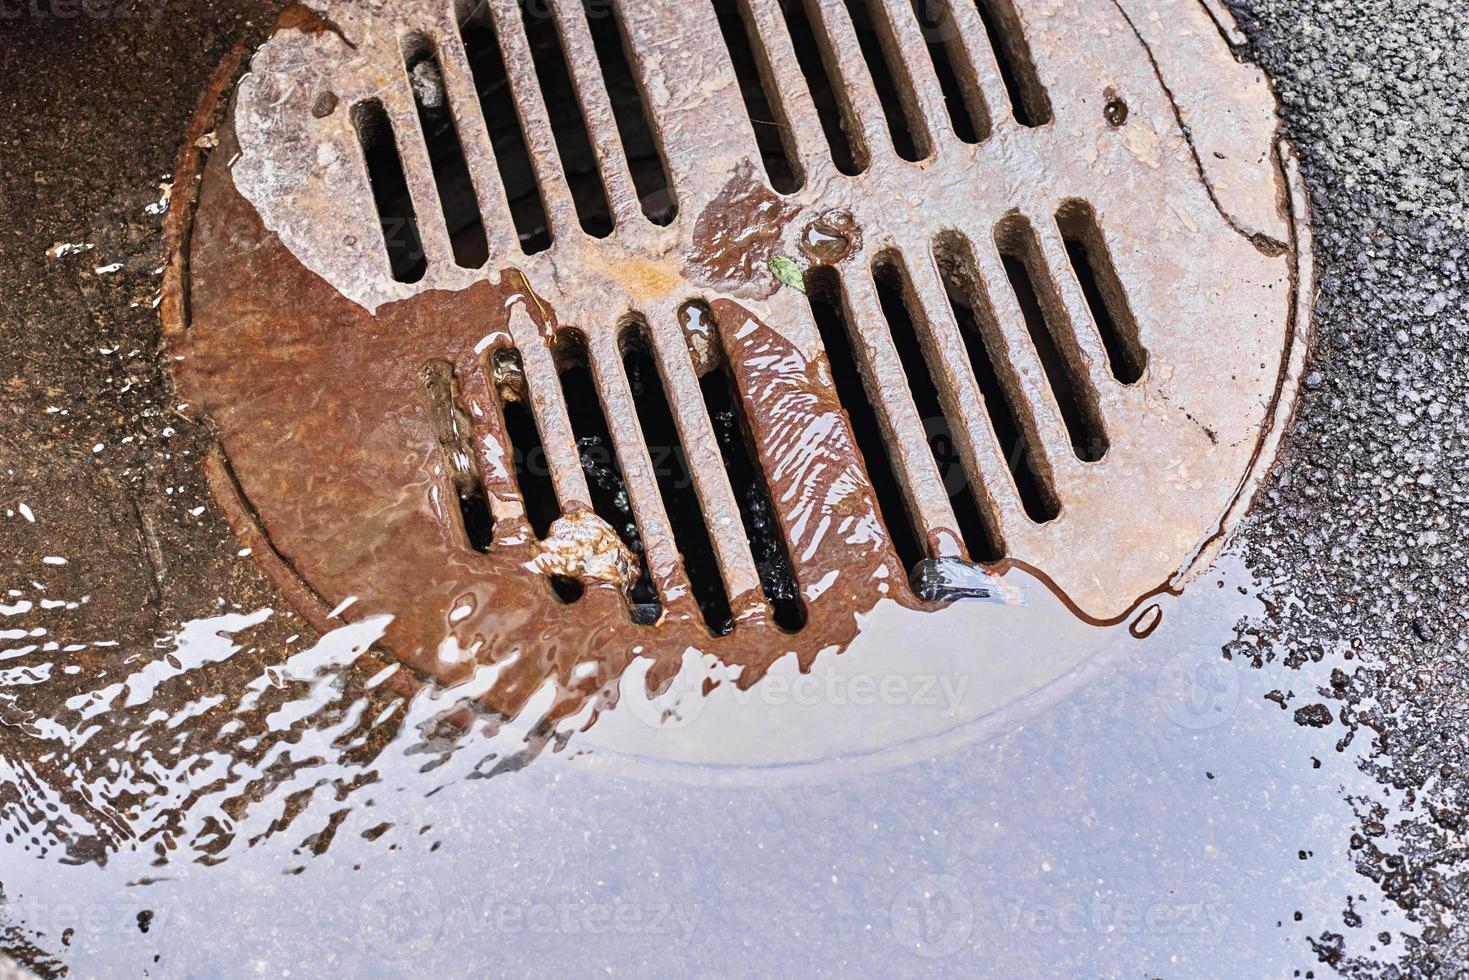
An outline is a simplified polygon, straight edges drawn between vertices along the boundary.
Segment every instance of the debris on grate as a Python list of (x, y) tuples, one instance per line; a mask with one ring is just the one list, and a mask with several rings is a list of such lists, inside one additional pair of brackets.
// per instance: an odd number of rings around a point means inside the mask
[(914, 596), (926, 602), (944, 602), (972, 599), (990, 600), (1013, 606), (1024, 604), (1026, 600), (1026, 590), (972, 563), (952, 558), (921, 560), (910, 573), (910, 583)]
[(1073, 5), (1020, 0), (437, 1), (313, 0), (318, 10), (286, 17), (233, 90), (206, 97), (200, 118), (219, 121), (217, 146), (186, 153), (173, 206), (165, 318), (181, 387), (220, 433), (210, 472), (217, 495), (274, 579), (320, 627), (342, 597), (360, 597), (342, 616), (392, 614), (383, 647), (425, 676), (451, 681), (482, 665), (509, 665), (484, 702), (512, 714), (549, 681), (568, 716), (644, 657), (657, 687), (696, 650), (748, 685), (789, 654), (801, 665), (860, 641), (863, 618), (883, 604), (963, 632), (1025, 599), (1006, 573), (1023, 568), (1089, 622), (1118, 622), (1203, 569), (1247, 506), (1289, 419), (1308, 330), (1311, 266), (1304, 197), (1263, 76), (1237, 59), (1198, 0), (1121, 0)]

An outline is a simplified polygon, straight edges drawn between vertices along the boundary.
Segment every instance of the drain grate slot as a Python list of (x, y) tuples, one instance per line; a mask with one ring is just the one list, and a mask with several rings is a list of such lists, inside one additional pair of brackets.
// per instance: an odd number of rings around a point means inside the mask
[[(806, 615), (782, 530), (776, 516), (769, 489), (755, 451), (743, 405), (735, 380), (723, 361), (704, 374), (701, 385), (705, 407), (712, 424), (727, 474), (737, 502), (763, 590), (772, 607), (776, 624), (787, 632), (796, 633), (805, 625)], [(681, 318), (697, 317), (720, 328), (711, 311), (701, 303), (689, 303), (681, 311)]]
[(847, 304), (839, 274), (831, 267), (816, 267), (806, 277), (810, 307), (826, 353), (837, 395), (845, 412), (895, 552), (905, 569), (911, 570), (928, 556), (908, 508), (903, 489), (888, 452), (888, 443), (877, 417), (873, 399), (867, 392), (854, 350)]
[(1024, 319), (1027, 330), (1059, 409), (1077, 458), (1084, 462), (1101, 461), (1109, 448), (1095, 393), (1083, 365), (1070, 320), (1047, 270), (1033, 226), (1024, 217), (1014, 213), (1001, 222), (996, 235), (1003, 263)]
[(487, 5), (480, 4), (461, 25), (461, 36), (479, 98), (482, 116), (489, 136), (521, 249), (528, 256), (548, 249), (553, 241), (548, 217), (499, 40), (497, 28)]
[(733, 628), (733, 616), (729, 598), (679, 434), (660, 372), (654, 358), (645, 322), (635, 318), (626, 323), (621, 334), (624, 368), (637, 411), (638, 422), (662, 499), (694, 598), (710, 631), (716, 635), (727, 635)]
[(1059, 516), (1059, 503), (1046, 463), (1033, 436), (1035, 425), (1027, 404), (1019, 394), (1019, 381), (1003, 354), (1004, 345), (990, 299), (979, 275), (970, 243), (955, 234), (938, 239), (934, 251), (947, 297), (968, 354), (972, 373), (979, 388), (995, 437), (1010, 470), (1022, 506), (1030, 518), (1040, 524)]
[(1023, 126), (1035, 128), (1052, 121), (1052, 112), (1048, 94), (1039, 77), (1021, 20), (1012, 0), (974, 0), (983, 23), (1004, 84), (1010, 99), (1015, 120)]
[(639, 559), (639, 576), (630, 593), (634, 620), (646, 624), (657, 622), (662, 610), (661, 601), (651, 579), (643, 544), (598, 390), (589, 367), (586, 340), (578, 331), (567, 329), (560, 334), (557, 355), (560, 378), (568, 414), (595, 513), (616, 530), (620, 538)]
[(520, 490), (526, 518), (536, 536), (545, 539), (553, 522), (562, 515), (540, 431), (529, 402), (530, 396), (518, 351), (513, 348), (503, 348), (494, 355), (496, 385), (507, 437), (510, 443), (516, 480)]
[(479, 268), (487, 262), (489, 256), (487, 236), (477, 201), (475, 188), (444, 82), (442, 64), (432, 42), (420, 35), (413, 35), (405, 42), (405, 61), (421, 130), (429, 158), (456, 264), (466, 268)]
[(1131, 385), (1141, 378), (1147, 363), (1147, 353), (1140, 341), (1137, 325), (1124, 289), (1118, 276), (1094, 209), (1087, 201), (1069, 201), (1057, 212), (1057, 220), (1070, 261), (1101, 337), (1113, 376), (1121, 383)]
[(583, 8), (611, 103), (628, 166), (645, 215), (654, 225), (665, 226), (671, 223), (679, 211), (663, 151), (655, 132), (644, 88), (633, 68), (630, 43), (619, 7), (608, 0), (583, 0)]
[(484, 489), (473, 445), (473, 429), (471, 421), (462, 408), (453, 366), (446, 361), (430, 361), (419, 371), (425, 387), (429, 421), (440, 446), (443, 464), (460, 514), (460, 526), (470, 547), (481, 553), (487, 553), (492, 546), (494, 521)]
[(595, 238), (605, 238), (613, 232), (614, 224), (599, 164), (577, 94), (577, 90), (552, 7), (541, 0), (520, 0), (523, 25), (564, 173), (582, 229)]
[(714, 0), (713, 4), (723, 37), (739, 83), (747, 114), (772, 188), (783, 195), (800, 190), (804, 183), (790, 125), (775, 87), (767, 52), (760, 39), (748, 6), (749, 0)]
[(984, 102), (977, 76), (963, 43), (959, 27), (955, 21), (948, 0), (911, 0), (912, 8), (922, 30), (955, 135), (964, 143), (977, 144), (989, 136), (991, 126), (988, 109)]
[(877, 296), (906, 377), (910, 393), (927, 432), (930, 448), (949, 497), (960, 535), (971, 558), (980, 562), (995, 562), (1004, 556), (1004, 545), (980, 509), (977, 497), (982, 490), (965, 470), (953, 433), (962, 430), (962, 423), (949, 419), (943, 409), (940, 395), (933, 379), (946, 373), (945, 365), (931, 366), (918, 333), (918, 323), (926, 321), (911, 287), (911, 282), (900, 256), (894, 252), (885, 252), (877, 258), (872, 269)]
[(868, 163), (867, 151), (861, 140), (861, 132), (841, 81), (841, 75), (829, 37), (819, 37), (806, 4), (816, 0), (779, 0), (790, 33), (799, 66), (806, 82), (829, 146), (834, 165), (844, 175), (853, 176), (866, 171)]
[[(526, 519), (537, 537), (545, 540), (553, 522), (562, 515), (539, 428), (530, 405), (530, 394), (519, 353), (513, 348), (501, 348), (494, 357), (497, 388), (506, 434), (511, 446), (517, 484), (520, 490)], [(563, 576), (550, 576), (550, 586), (559, 601), (568, 604), (579, 600), (585, 591), (581, 581)]]
[(859, 45), (877, 91), (894, 147), (900, 158), (914, 163), (929, 157), (930, 152), (928, 133), (921, 114), (908, 110), (917, 104), (911, 79), (898, 47), (882, 0), (846, 0), (846, 6), (855, 28)]
[(411, 284), (422, 279), (427, 269), (426, 255), (422, 246), (417, 219), (392, 124), (381, 101), (372, 98), (354, 106), (352, 117), (362, 151), (393, 279)]

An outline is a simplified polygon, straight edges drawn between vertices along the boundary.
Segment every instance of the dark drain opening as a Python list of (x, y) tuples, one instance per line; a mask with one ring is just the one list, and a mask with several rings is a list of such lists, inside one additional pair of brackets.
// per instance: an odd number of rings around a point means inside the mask
[(854, 118), (829, 41), (824, 38), (819, 39), (806, 5), (807, 0), (780, 0), (800, 68), (805, 79), (829, 146), (833, 162), (839, 172), (851, 176), (864, 172), (867, 167), (867, 152), (861, 142), (859, 129)]
[(624, 325), (621, 335), (624, 368), (637, 411), (639, 424), (673, 534), (695, 600), (711, 633), (726, 635), (733, 629), (732, 609), (720, 569), (661, 376), (653, 355), (645, 324), (637, 318)]
[(989, 136), (991, 126), (988, 111), (983, 99), (975, 72), (947, 0), (912, 0), (912, 6), (925, 39), (955, 135), (966, 144), (977, 144)]
[(473, 182), (444, 82), (441, 62), (431, 40), (415, 34), (405, 42), (405, 62), (423, 136), (456, 264), (466, 268), (480, 268), (489, 258), (488, 242)]
[(1038, 127), (1051, 122), (1052, 114), (1048, 95), (1038, 75), (1021, 20), (1012, 0), (974, 0), (982, 20), (1004, 84), (1010, 98), (1014, 119), (1023, 126)]
[(463, 532), (470, 547), (481, 553), (488, 553), (493, 541), (494, 520), (484, 489), (474, 447), (472, 422), (461, 407), (453, 366), (443, 361), (431, 361), (420, 372), (427, 393), (429, 421), (440, 446), (443, 463), (456, 499)]
[(714, 0), (714, 7), (725, 43), (730, 56), (757, 144), (772, 188), (782, 194), (794, 193), (803, 186), (793, 135), (776, 90), (766, 51), (750, 14), (747, 0)]
[(519, 116), (516, 97), (509, 79), (494, 21), (486, 5), (480, 4), (461, 26), (461, 35), (480, 102), (482, 116), (495, 156), (503, 187), (522, 251), (528, 255), (547, 250), (553, 241), (537, 177)]
[(633, 69), (626, 27), (617, 6), (604, 0), (583, 0), (584, 11), (605, 82), (632, 179), (646, 217), (655, 225), (666, 226), (676, 218), (678, 207), (664, 156), (655, 134), (644, 89)]
[(519, 0), (523, 24), (562, 166), (582, 228), (589, 235), (603, 239), (612, 233), (614, 225), (598, 162), (557, 25), (555, 12), (537, 0)]
[(530, 401), (530, 395), (521, 367), (521, 360), (516, 349), (506, 348), (497, 352), (494, 359), (498, 394), (507, 437), (510, 443), (514, 471), (521, 494), (526, 519), (537, 538), (546, 539), (553, 522), (561, 516), (556, 490), (550, 474), (548, 460)]
[(362, 151), (393, 279), (411, 284), (422, 279), (427, 268), (414, 207), (392, 125), (381, 102), (374, 99), (359, 103), (353, 110), (352, 117)]
[(840, 277), (831, 267), (817, 267), (807, 274), (806, 280), (810, 305), (827, 357), (837, 395), (845, 412), (895, 552), (904, 568), (910, 571), (926, 558), (927, 554), (910, 514), (902, 485), (893, 466), (888, 450), (888, 440), (879, 423), (874, 405), (876, 400), (869, 396), (853, 348), (853, 337)]
[(1109, 448), (1093, 389), (1081, 363), (1072, 326), (1050, 277), (1033, 228), (1024, 217), (1013, 213), (1001, 222), (996, 237), (1005, 269), (1026, 324), (1027, 329), (1059, 409), (1077, 458), (1084, 462), (1096, 462), (1103, 458)]
[[(513, 464), (526, 518), (537, 538), (546, 539), (553, 521), (562, 516), (546, 453), (530, 402), (530, 394), (518, 351), (510, 347), (497, 351), (494, 360), (498, 394), (507, 437), (511, 445)], [(563, 576), (551, 576), (551, 589), (560, 601), (569, 604), (581, 598), (585, 588), (579, 580)]]
[(643, 544), (596, 384), (589, 366), (585, 338), (575, 330), (562, 331), (557, 353), (562, 388), (583, 471), (586, 477), (594, 512), (616, 530), (620, 538), (639, 559), (639, 576), (629, 594), (634, 620), (644, 624), (656, 623), (662, 611), (661, 601), (651, 580)]
[[(772, 607), (776, 625), (788, 632), (798, 632), (806, 623), (806, 614), (781, 527), (776, 517), (768, 486), (758, 462), (753, 440), (734, 378), (723, 360), (700, 379), (706, 410), (712, 423), (730, 483), (736, 498), (763, 590)], [(683, 317), (698, 316), (720, 328), (711, 311), (701, 303), (690, 303), (682, 311)]]
[(1135, 384), (1141, 377), (1147, 364), (1147, 353), (1141, 344), (1136, 323), (1125, 291), (1118, 276), (1094, 210), (1088, 202), (1076, 200), (1065, 203), (1057, 213), (1057, 221), (1064, 240), (1069, 258), (1102, 339), (1114, 377), (1123, 384)]
[(1009, 467), (1023, 508), (1031, 519), (1040, 524), (1059, 516), (1059, 505), (1043, 455), (1039, 453), (1031, 435), (1035, 427), (1027, 404), (1019, 394), (1019, 381), (1004, 354), (1004, 345), (989, 297), (978, 274), (970, 243), (956, 235), (940, 238), (935, 244), (935, 254), (952, 311), (963, 338), (972, 370), (997, 441)]
[(979, 508), (978, 497), (983, 489), (972, 481), (956, 444), (955, 433), (962, 430), (962, 421), (956, 424), (945, 415), (934, 377), (945, 372), (947, 366), (941, 365), (937, 371), (930, 365), (917, 331), (917, 323), (925, 320), (899, 255), (889, 252), (878, 257), (872, 269), (879, 300), (919, 415), (924, 421), (930, 447), (940, 476), (948, 493), (960, 534), (972, 560), (979, 562), (995, 562), (1004, 556), (1004, 547)]
[(553, 591), (561, 602), (568, 604), (578, 601), (584, 594), (584, 587), (581, 582), (576, 579), (565, 576), (551, 576), (550, 583)]
[(884, 0), (846, 0), (859, 44), (878, 94), (895, 150), (902, 159), (913, 162), (925, 159), (930, 153), (927, 129), (920, 114), (908, 111), (917, 104), (912, 84), (885, 11), (878, 13), (873, 10), (874, 2), (881, 9)]

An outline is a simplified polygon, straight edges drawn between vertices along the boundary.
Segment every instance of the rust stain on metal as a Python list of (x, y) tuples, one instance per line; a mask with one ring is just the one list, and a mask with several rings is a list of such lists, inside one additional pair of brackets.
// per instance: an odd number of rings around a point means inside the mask
[(675, 263), (668, 260), (636, 258), (628, 258), (605, 264), (596, 251), (590, 251), (585, 259), (587, 270), (602, 273), (617, 283), (626, 294), (640, 304), (673, 296), (684, 281)]
[(747, 287), (758, 278), (763, 278), (771, 261), (781, 250), (786, 225), (799, 213), (800, 207), (782, 199), (756, 178), (752, 164), (745, 163), (728, 181), (699, 217), (694, 229), (688, 267), (695, 278), (712, 286)]
[(801, 250), (812, 263), (820, 265), (836, 265), (854, 253), (860, 252), (862, 243), (861, 230), (850, 212), (835, 207), (823, 213), (809, 223), (802, 232), (800, 240)]
[(304, 4), (296, 4), (283, 11), (276, 22), (276, 30), (294, 29), (308, 34), (327, 33), (337, 36), (350, 49), (356, 50), (357, 46), (345, 34), (338, 24), (318, 11)]

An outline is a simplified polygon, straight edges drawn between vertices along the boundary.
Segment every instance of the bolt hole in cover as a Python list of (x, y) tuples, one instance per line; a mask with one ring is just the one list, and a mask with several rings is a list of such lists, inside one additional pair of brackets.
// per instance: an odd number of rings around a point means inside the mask
[[(730, 769), (866, 755), (941, 737), (1030, 700), (1119, 638), (1152, 632), (1157, 608), (1208, 564), (1249, 502), (1288, 420), (1307, 339), (1311, 278), (1304, 198), (1265, 77), (1233, 52), (1241, 38), (1217, 0), (530, 0), (359, 2), (292, 8), (258, 51), (222, 67), (193, 124), (174, 199), (165, 323), (184, 399), (219, 432), (209, 474), (218, 499), (266, 572), (320, 630), (368, 616), (391, 616), (380, 649), (400, 664), (394, 683), (451, 685), (474, 694), (486, 718), (544, 740), (569, 732), (613, 755)], [(939, 680), (963, 696), (924, 700)]]

